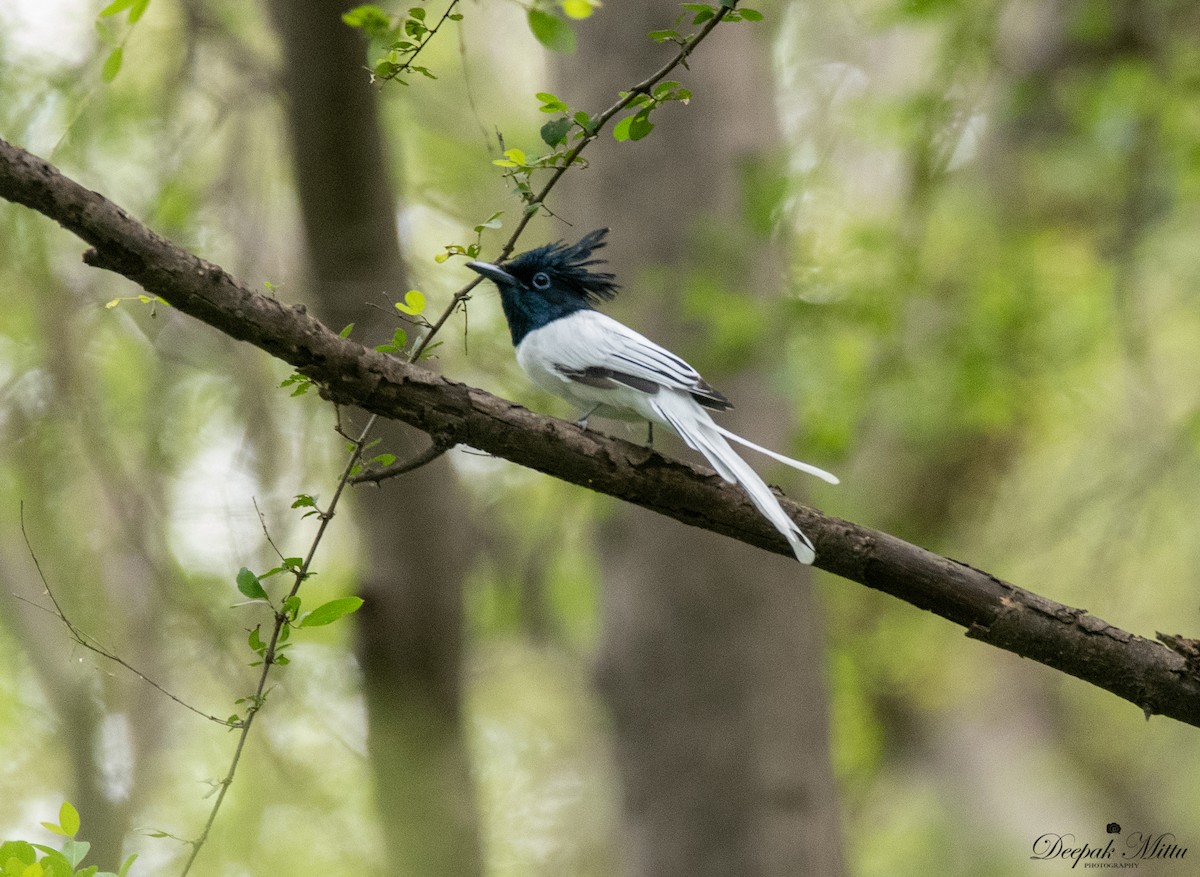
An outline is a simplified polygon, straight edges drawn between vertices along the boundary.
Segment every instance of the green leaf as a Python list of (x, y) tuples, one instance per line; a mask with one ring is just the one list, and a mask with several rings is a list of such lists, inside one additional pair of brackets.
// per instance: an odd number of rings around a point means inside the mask
[(692, 21), (693, 25), (702, 23), (715, 16), (716, 8), (708, 4), (700, 3), (682, 3), (682, 8), (696, 13)]
[(123, 11), (132, 7), (139, 0), (115, 0), (98, 13), (98, 18), (110, 17), (118, 14)]
[(632, 123), (633, 116), (627, 116), (617, 122), (613, 129), (613, 138), (619, 142), (623, 142), (630, 139), (629, 131)]
[(65, 842), (61, 851), (70, 863), (73, 869), (78, 866), (86, 856), (90, 848), (90, 843), (72, 839)]
[(137, 853), (130, 855), (122, 864), (118, 872), (117, 877), (127, 877), (129, 870), (138, 857)]
[(594, 117), (588, 115), (586, 112), (581, 111), (574, 115), (574, 121), (589, 135), (593, 135), (596, 130), (596, 122)]
[(33, 844), (34, 848), (41, 851), (45, 854), (36, 865), (37, 870), (33, 873), (27, 868), (23, 873), (23, 877), (28, 877), (31, 873), (41, 875), (45, 877), (71, 877), (74, 869), (70, 861), (62, 852), (40, 844)]
[(290, 386), (296, 385), (297, 389), (292, 394), (293, 396), (302, 394), (307, 391), (309, 387), (313, 385), (314, 381), (306, 375), (297, 372), (282, 380), (279, 386), (283, 388)]
[(568, 117), (563, 117), (550, 121), (541, 127), (540, 134), (543, 141), (548, 145), (553, 147), (564, 141), (568, 132), (571, 128), (573, 123)]
[(425, 309), (426, 303), (426, 299), (423, 293), (414, 289), (407, 292), (403, 303), (395, 303), (395, 308), (403, 313), (415, 316), (420, 314)]
[(739, 8), (738, 12), (742, 20), (755, 22), (763, 20), (763, 14), (757, 10), (749, 8)]
[[(402, 328), (397, 328), (394, 332), (392, 340), (387, 343), (375, 346), (376, 351), (388, 353), (396, 353), (404, 349), (407, 341), (407, 332)], [(398, 304), (395, 306), (399, 309), (401, 306)]]
[(267, 599), (267, 594), (261, 584), (259, 579), (252, 571), (245, 567), (242, 567), (237, 574), (236, 581), (237, 587), (240, 592), (247, 597), (253, 599)]
[(123, 47), (117, 46), (107, 57), (102, 68), (101, 75), (104, 82), (112, 82), (118, 74), (121, 68), (123, 59)]
[(64, 801), (60, 808), (59, 819), (59, 825), (62, 829), (64, 834), (73, 837), (78, 831), (80, 827), (80, 817), (78, 811), (70, 802)]
[(306, 615), (299, 623), (299, 627), (311, 627), (327, 625), (345, 616), (358, 610), (363, 604), (362, 598), (351, 596), (330, 601), (318, 607)]
[[(22, 865), (29, 865), (34, 863), (37, 858), (36, 852), (32, 845), (24, 841), (5, 841), (0, 846), (0, 867), (3, 867), (6, 873), (15, 870), (8, 864), (13, 860)], [(18, 869), (15, 873), (21, 873)]]
[(547, 113), (568, 112), (568, 105), (555, 95), (547, 92), (539, 92), (534, 96), (543, 103), (539, 111)]
[(503, 215), (503, 211), (497, 211), (491, 215), (488, 219), (472, 228), (477, 233), (481, 233), (486, 229), (498, 229), (503, 226), (499, 218)]
[(60, 836), (71, 838), (78, 832), (80, 825), (80, 818), (78, 812), (74, 806), (68, 802), (64, 801), (60, 808), (58, 824), (42, 821), (41, 825), (49, 831)]
[(648, 38), (659, 43), (681, 39), (680, 34), (674, 30), (659, 30), (648, 33)]
[(343, 338), (348, 338), (353, 330), (355, 325), (352, 321), (344, 327), (339, 334), (339, 337)]
[(295, 495), (294, 501), (291, 505), (291, 508), (316, 507), (315, 500), (311, 495), (305, 494)]
[(547, 48), (558, 53), (571, 54), (575, 52), (576, 48), (575, 33), (567, 22), (555, 15), (535, 9), (530, 9), (527, 15), (528, 25), (535, 38)]
[(631, 122), (629, 128), (629, 139), (636, 141), (641, 139), (648, 135), (654, 126), (649, 120), (649, 115), (648, 111), (642, 111), (631, 117)]
[(345, 12), (342, 16), (342, 22), (351, 27), (363, 29), (369, 36), (376, 37), (382, 36), (391, 30), (392, 23), (389, 15), (376, 5), (366, 4)]
[(135, 24), (141, 18), (149, 6), (150, 0), (137, 0), (130, 9), (129, 18), (129, 24)]
[(561, 6), (564, 12), (569, 18), (576, 19), (585, 19), (591, 16), (595, 10), (595, 5), (589, 0), (562, 0)]

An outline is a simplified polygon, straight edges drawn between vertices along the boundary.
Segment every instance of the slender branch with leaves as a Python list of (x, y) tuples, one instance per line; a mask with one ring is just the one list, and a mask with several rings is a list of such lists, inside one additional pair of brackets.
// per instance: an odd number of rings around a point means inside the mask
[(437, 22), (431, 27), (426, 24), (427, 12), (424, 7), (417, 6), (410, 9), (402, 16), (391, 16), (375, 5), (368, 4), (357, 7), (342, 15), (343, 22), (351, 27), (359, 28), (371, 39), (382, 43), (383, 55), (370, 67), (372, 81), (395, 81), (407, 86), (404, 74), (416, 73), (431, 79), (437, 78), (428, 67), (415, 65), (417, 58), (447, 21), (462, 21), (463, 14), (455, 10), (460, 0), (451, 0)]
[[(728, 2), (716, 7), (705, 4), (685, 4), (685, 8), (696, 7), (694, 21), (703, 25), (698, 31), (686, 37), (676, 35), (679, 48), (673, 57), (644, 79), (622, 92), (617, 101), (596, 116), (577, 114), (560, 135), (565, 138), (572, 124), (578, 128), (577, 143), (555, 160), (549, 177), (536, 194), (530, 187), (521, 218), (496, 256), (494, 261), (502, 261), (511, 255), (530, 221), (543, 207), (547, 198), (567, 171), (577, 165), (583, 152), (618, 114), (630, 106), (643, 101), (648, 94), (679, 66), (684, 65), (691, 54), (723, 21), (737, 15), (736, 2)], [(415, 362), (457, 309), (467, 301), (483, 277), (475, 277), (455, 293), (428, 331), (415, 345), (409, 362)], [(510, 168), (508, 175), (515, 175), (512, 169), (532, 171), (546, 165), (518, 165), (510, 154), (499, 161), (500, 166)], [(478, 252), (464, 251), (464, 255), (477, 256)]]
[[(346, 597), (328, 602), (307, 613), (302, 613), (301, 586), (311, 574), (313, 559), (335, 515), (345, 489), (358, 465), (378, 415), (371, 415), (352, 444), (349, 455), (328, 505), (323, 509), (317, 508), (314, 500), (306, 495), (292, 507), (312, 507), (319, 519), (318, 529), (303, 559), (282, 557), (280, 566), (259, 577), (244, 567), (237, 576), (238, 589), (253, 601), (264, 601), (272, 609), (272, 622), (269, 636), (264, 642), (257, 627), (250, 634), (250, 646), (259, 656), (260, 671), (254, 693), (242, 700), (247, 706), (237, 725), (239, 733), (228, 769), (218, 784), (218, 791), (200, 835), (190, 842), (192, 850), (180, 875), (187, 875), (207, 841), (236, 773), (255, 719), (266, 703), (268, 679), (274, 666), (288, 663), (282, 654), (293, 627), (314, 627), (332, 623), (363, 605), (360, 597)], [(291, 573), (293, 584), (280, 602), (273, 601), (262, 584), (262, 579), (277, 573)]]

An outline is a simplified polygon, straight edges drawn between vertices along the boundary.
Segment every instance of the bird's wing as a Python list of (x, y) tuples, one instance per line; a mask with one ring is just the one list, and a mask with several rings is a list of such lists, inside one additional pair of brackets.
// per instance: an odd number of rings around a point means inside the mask
[(560, 322), (567, 331), (560, 334), (554, 352), (554, 364), (557, 371), (568, 379), (596, 387), (621, 385), (652, 395), (662, 387), (686, 391), (702, 405), (719, 411), (733, 407), (728, 400), (706, 382), (694, 368), (681, 358), (605, 314), (591, 310), (579, 312)]

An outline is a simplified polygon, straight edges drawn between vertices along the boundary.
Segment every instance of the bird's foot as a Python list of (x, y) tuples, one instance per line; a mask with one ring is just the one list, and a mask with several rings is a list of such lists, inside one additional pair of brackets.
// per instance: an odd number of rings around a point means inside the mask
[(575, 425), (584, 430), (588, 429), (589, 417), (600, 407), (599, 403), (587, 411), (579, 418), (575, 421)]

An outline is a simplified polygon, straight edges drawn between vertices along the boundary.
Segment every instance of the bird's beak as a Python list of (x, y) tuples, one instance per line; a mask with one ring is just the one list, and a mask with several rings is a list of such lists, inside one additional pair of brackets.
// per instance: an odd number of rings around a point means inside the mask
[(491, 280), (497, 284), (507, 284), (514, 285), (518, 283), (514, 277), (499, 266), (495, 264), (476, 261), (466, 262), (466, 266), (484, 277)]

